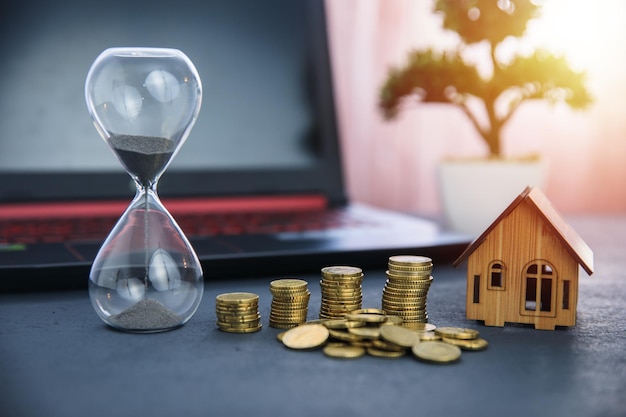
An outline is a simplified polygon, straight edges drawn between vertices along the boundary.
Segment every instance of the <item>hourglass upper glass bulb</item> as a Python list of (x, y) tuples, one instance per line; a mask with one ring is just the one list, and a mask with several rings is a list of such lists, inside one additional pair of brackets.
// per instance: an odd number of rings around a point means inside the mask
[(86, 102), (97, 129), (129, 173), (140, 185), (149, 186), (156, 182), (187, 137), (199, 113), (201, 101), (201, 85), (199, 76), (187, 56), (175, 49), (150, 48), (111, 48), (106, 50), (96, 59), (87, 76)]

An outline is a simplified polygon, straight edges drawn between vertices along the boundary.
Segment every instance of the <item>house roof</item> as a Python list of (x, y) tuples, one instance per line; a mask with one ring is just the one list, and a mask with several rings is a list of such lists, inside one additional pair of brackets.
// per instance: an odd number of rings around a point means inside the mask
[(593, 274), (593, 252), (577, 233), (569, 225), (554, 208), (550, 202), (540, 189), (535, 187), (527, 187), (498, 217), (477, 239), (473, 241), (457, 259), (452, 263), (455, 267), (459, 266), (463, 261), (481, 245), (493, 229), (518, 206), (525, 201), (529, 202), (531, 206), (535, 208), (537, 212), (554, 232), (569, 253), (583, 268), (589, 275)]

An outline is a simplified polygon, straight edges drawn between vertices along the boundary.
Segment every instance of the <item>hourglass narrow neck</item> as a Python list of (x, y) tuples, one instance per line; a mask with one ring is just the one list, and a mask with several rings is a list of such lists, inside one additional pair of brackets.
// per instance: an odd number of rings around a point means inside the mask
[(141, 183), (135, 179), (136, 193), (135, 198), (142, 196), (146, 197), (149, 196), (155, 200), (160, 201), (159, 197), (157, 192), (158, 180), (144, 184)]

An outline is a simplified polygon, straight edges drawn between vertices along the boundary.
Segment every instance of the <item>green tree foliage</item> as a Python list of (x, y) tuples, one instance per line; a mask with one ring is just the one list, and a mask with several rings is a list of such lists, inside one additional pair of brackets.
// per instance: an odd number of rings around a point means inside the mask
[[(537, 50), (528, 56), (516, 55), (508, 62), (500, 62), (496, 57), (496, 48), (509, 37), (523, 37), (528, 21), (538, 15), (538, 6), (530, 0), (435, 0), (434, 11), (443, 15), (443, 28), (457, 33), (460, 40), (455, 50), (438, 53), (431, 49), (410, 51), (404, 66), (390, 69), (387, 79), (381, 88), (379, 105), (386, 119), (394, 119), (408, 99), (426, 103), (447, 103), (458, 106), (467, 116), (487, 145), (492, 158), (501, 156), (501, 130), (521, 104), (531, 99), (546, 100), (552, 103), (563, 102), (575, 109), (583, 109), (593, 102), (585, 85), (585, 73), (572, 71), (564, 57), (542, 50)], [(493, 68), (488, 76), (481, 75), (475, 65), (464, 60), (463, 52), (474, 44), (485, 44)], [(468, 104), (473, 99), (478, 99), (482, 103), (487, 123), (479, 123), (475, 108)]]

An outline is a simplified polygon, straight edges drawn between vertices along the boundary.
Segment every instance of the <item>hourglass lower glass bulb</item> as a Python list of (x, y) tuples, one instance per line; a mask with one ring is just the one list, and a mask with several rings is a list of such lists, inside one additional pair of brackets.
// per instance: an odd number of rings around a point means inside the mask
[(196, 70), (190, 60), (179, 50), (148, 48), (113, 48), (105, 51), (95, 60), (88, 74), (85, 89), (87, 105), (99, 132), (137, 185), (137, 194), (103, 244), (94, 261), (89, 278), (89, 293), (95, 310), (105, 323), (122, 330), (141, 332), (163, 331), (181, 326), (194, 314), (202, 298), (204, 287), (202, 270), (196, 254), (178, 225), (159, 200), (157, 192), (158, 180), (185, 140), (198, 115), (201, 101), (201, 83)]

